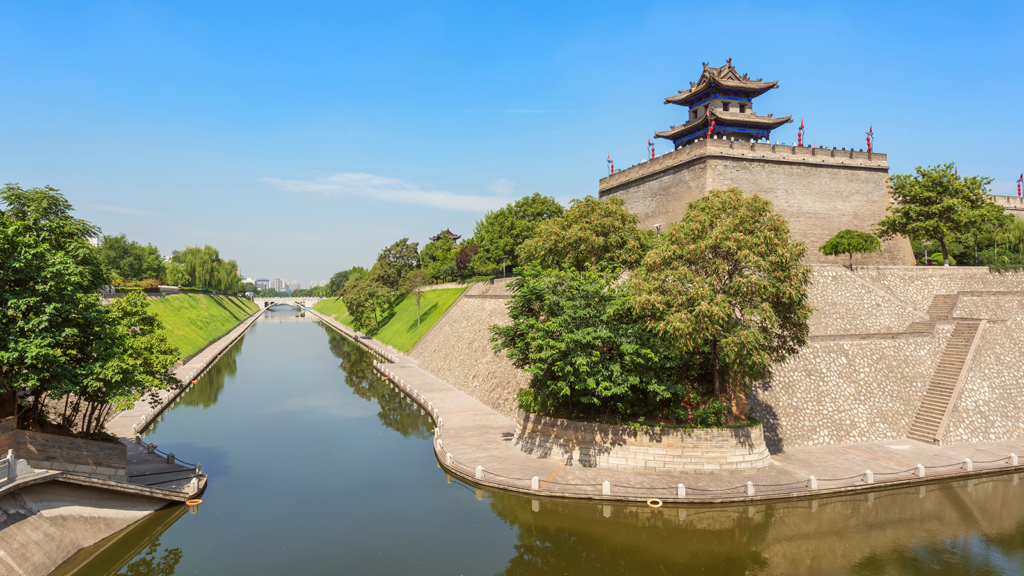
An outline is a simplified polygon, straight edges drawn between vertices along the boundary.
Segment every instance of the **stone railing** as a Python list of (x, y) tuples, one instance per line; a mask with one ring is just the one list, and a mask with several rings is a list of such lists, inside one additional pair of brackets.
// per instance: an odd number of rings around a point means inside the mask
[(598, 467), (630, 471), (705, 474), (726, 474), (762, 468), (771, 465), (771, 457), (765, 442), (761, 425), (745, 428), (716, 428), (694, 429), (644, 427), (637, 429), (631, 426), (576, 422), (541, 416), (520, 414), (513, 442), (521, 451), (540, 457), (569, 463), (574, 460), (585, 467)]

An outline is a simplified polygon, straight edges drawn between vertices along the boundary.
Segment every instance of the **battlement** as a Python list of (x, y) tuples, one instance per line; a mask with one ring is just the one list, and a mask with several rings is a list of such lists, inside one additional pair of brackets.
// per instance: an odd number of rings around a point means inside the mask
[(991, 200), (1013, 214), (1024, 219), (1024, 198), (1015, 196), (990, 195)]
[(664, 171), (703, 157), (727, 157), (821, 165), (867, 168), (888, 171), (887, 155), (873, 152), (777, 144), (757, 143), (712, 138), (701, 140), (689, 146), (683, 147), (603, 178), (599, 183), (599, 194), (603, 195), (628, 182)]

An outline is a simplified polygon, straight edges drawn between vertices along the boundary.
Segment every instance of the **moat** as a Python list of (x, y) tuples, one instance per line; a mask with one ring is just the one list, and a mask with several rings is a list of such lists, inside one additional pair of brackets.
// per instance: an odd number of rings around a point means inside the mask
[(294, 307), (269, 310), (164, 417), (145, 438), (187, 460), (201, 462), (210, 482), (196, 515), (179, 506), (161, 511), (83, 553), (95, 555), (77, 575), (266, 574), (691, 574), (1024, 574), (1024, 480), (1011, 474), (862, 494), (756, 505), (663, 507), (536, 499), (480, 490), (447, 478), (434, 459), (431, 444), (433, 422), (400, 393), (374, 375), (371, 355)]

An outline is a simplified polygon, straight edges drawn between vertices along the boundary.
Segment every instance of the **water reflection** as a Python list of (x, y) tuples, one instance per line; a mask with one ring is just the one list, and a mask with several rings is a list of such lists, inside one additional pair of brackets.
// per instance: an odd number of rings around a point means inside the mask
[(492, 494), (491, 506), (494, 513), (517, 531), (516, 554), (501, 573), (505, 576), (535, 574), (639, 574), (662, 573), (755, 574), (1024, 574), (1024, 493), (1013, 475), (872, 493), (815, 500), (739, 506), (652, 508), (645, 505), (589, 504), (551, 500), (528, 500), (508, 494)]
[(377, 417), (384, 426), (398, 432), (403, 436), (424, 439), (431, 437), (434, 426), (429, 416), (423, 414), (418, 406), (408, 401), (407, 397), (378, 376), (373, 369), (373, 355), (361, 347), (322, 322), (317, 322), (328, 334), (330, 352), (342, 362), (339, 366), (345, 373), (344, 383), (359, 397), (365, 400), (375, 400), (379, 407)]
[(156, 513), (125, 532), (86, 551), (58, 575), (283, 574), (481, 574), (524, 575), (685, 574), (738, 575), (1024, 574), (1024, 484), (1011, 475), (828, 498), (766, 504), (651, 508), (643, 504), (533, 499), (506, 493), (478, 494), (474, 487), (446, 482), (429, 446), (433, 423), (399, 392), (374, 375), (371, 354), (329, 328), (289, 310), (268, 312), (247, 336), (244, 356), (239, 343), (180, 402), (153, 440), (182, 455), (198, 457), (212, 476), (200, 513), (183, 517), (182, 506)]

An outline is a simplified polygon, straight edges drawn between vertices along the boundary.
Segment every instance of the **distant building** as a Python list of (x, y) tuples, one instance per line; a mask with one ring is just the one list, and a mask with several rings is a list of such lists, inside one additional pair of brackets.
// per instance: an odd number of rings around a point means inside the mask
[(260, 278), (255, 281), (256, 289), (260, 290), (270, 289), (270, 280), (265, 278)]
[(442, 238), (443, 235), (447, 236), (453, 240), (456, 244), (460, 238), (461, 240), (461, 235), (458, 235), (451, 232), (450, 229), (447, 229), (434, 236), (430, 237), (430, 241), (436, 241)]

